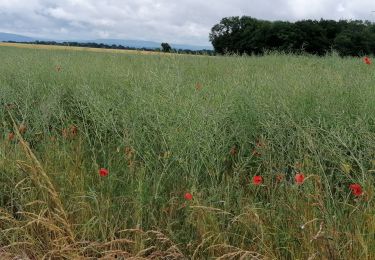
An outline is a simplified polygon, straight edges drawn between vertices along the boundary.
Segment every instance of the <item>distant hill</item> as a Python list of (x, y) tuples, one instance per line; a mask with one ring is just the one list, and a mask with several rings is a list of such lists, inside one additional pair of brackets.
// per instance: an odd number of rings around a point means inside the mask
[[(137, 48), (142, 48), (153, 49), (160, 48), (161, 43), (151, 41), (133, 40), (109, 39), (80, 40), (69, 40), (49, 39), (33, 37), (29, 37), (21, 35), (6, 33), (0, 33), (0, 42), (10, 41), (21, 42), (31, 42), (39, 40), (47, 41), (66, 42), (92, 43), (104, 44), (111, 45), (115, 44), (116, 45), (121, 45), (126, 47)], [(213, 50), (213, 46), (202, 46), (182, 44), (176, 44), (170, 43), (171, 47), (176, 49), (191, 50), (195, 51), (200, 50)]]
[(0, 31), (0, 42), (8, 41), (25, 42), (31, 42), (36, 40), (36, 39), (29, 37), (15, 34), (5, 33), (1, 33)]
[[(93, 40), (87, 40), (85, 41), (79, 40), (76, 42), (88, 42), (101, 43), (110, 45), (114, 44), (119, 45), (130, 47), (139, 48), (147, 48), (151, 49), (160, 48), (161, 44), (161, 43), (150, 41), (132, 40), (110, 39), (97, 39)], [(199, 50), (213, 50), (213, 46), (202, 46), (194, 45), (180, 44), (176, 44), (170, 43), (171, 47), (177, 49)]]

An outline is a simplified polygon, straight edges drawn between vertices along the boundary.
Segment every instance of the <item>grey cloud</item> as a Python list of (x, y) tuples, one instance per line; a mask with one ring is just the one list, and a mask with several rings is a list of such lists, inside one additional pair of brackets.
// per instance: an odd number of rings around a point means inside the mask
[(176, 43), (199, 44), (208, 44), (208, 35), (211, 28), (215, 23), (219, 22), (222, 17), (248, 15), (261, 19), (274, 20), (282, 20), (315, 19), (323, 18), (330, 19), (366, 19), (375, 21), (375, 15), (370, 12), (375, 9), (375, 2), (371, 0), (267, 0), (260, 1), (250, 0), (224, 0), (220, 1), (208, 0), (139, 0), (135, 1), (123, 0), (108, 0), (104, 1), (80, 0), (0, 0), (0, 31), (25, 34), (32, 36), (39, 36), (56, 39), (91, 39), (103, 37), (165, 41)]

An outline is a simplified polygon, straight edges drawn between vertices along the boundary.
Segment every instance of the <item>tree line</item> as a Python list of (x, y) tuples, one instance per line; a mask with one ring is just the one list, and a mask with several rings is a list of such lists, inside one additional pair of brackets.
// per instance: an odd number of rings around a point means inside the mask
[(47, 45), (66, 46), (79, 47), (98, 48), (109, 49), (132, 50), (146, 51), (159, 52), (167, 52), (181, 54), (204, 55), (214, 55), (214, 51), (210, 50), (201, 50), (177, 49), (173, 48), (167, 43), (162, 43), (160, 48), (137, 48), (114, 44), (110, 45), (101, 43), (87, 42), (67, 42), (45, 41), (22, 42), (10, 41), (6, 42), (13, 43), (33, 44), (42, 45)]
[(297, 53), (308, 53), (320, 55), (335, 51), (342, 56), (357, 56), (375, 54), (375, 24), (369, 21), (353, 20), (342, 20), (338, 21), (330, 20), (303, 20), (295, 22), (279, 21), (269, 21), (256, 19), (248, 16), (237, 17), (225, 17), (217, 24), (212, 27), (209, 38), (216, 52), (222, 54), (228, 53), (247, 54), (263, 54), (268, 51), (277, 51)]

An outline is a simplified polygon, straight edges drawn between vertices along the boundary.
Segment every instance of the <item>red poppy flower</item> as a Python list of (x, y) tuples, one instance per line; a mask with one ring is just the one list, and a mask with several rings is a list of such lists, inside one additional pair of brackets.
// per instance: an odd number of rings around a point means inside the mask
[(358, 184), (351, 184), (349, 187), (351, 190), (353, 194), (353, 195), (358, 196), (362, 195), (363, 194), (362, 189), (362, 187)]
[(108, 176), (109, 172), (107, 169), (103, 168), (102, 167), (99, 171), (99, 175), (102, 177), (104, 177)]
[(300, 185), (301, 183), (302, 185), (305, 179), (305, 177), (303, 173), (299, 173), (295, 175), (295, 179), (296, 183)]
[(11, 141), (14, 139), (15, 135), (13, 132), (10, 132), (8, 135), (8, 140)]
[(190, 193), (185, 193), (184, 198), (189, 201), (193, 199), (193, 195)]
[(371, 59), (370, 58), (366, 56), (367, 57), (364, 57), (363, 61), (364, 59), (364, 63), (368, 64), (366, 65), (371, 65), (372, 63)]
[(258, 176), (254, 176), (253, 179), (253, 184), (257, 186), (261, 184), (262, 184), (263, 180), (263, 178), (261, 176), (257, 175)]

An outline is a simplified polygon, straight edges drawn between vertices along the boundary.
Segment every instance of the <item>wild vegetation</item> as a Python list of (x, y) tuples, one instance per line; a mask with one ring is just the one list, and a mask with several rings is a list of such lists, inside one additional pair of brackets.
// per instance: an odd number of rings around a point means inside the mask
[(120, 53), (101, 53), (59, 50), (20, 49), (12, 47), (0, 47), (0, 259), (46, 259), (109, 258), (132, 259), (371, 259), (375, 259), (375, 204), (374, 200), (375, 168), (375, 70), (370, 59), (344, 58), (334, 55), (324, 57), (271, 54), (262, 57), (159, 55), (140, 55)]

